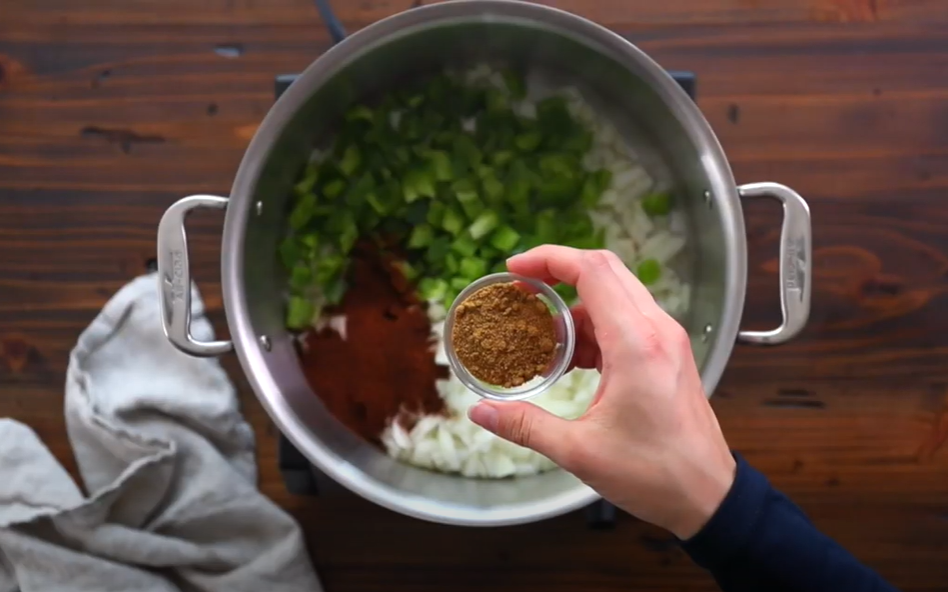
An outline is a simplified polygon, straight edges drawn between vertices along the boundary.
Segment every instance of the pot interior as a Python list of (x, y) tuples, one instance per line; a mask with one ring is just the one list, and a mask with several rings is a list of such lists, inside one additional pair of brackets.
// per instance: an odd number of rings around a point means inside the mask
[[(703, 135), (704, 120), (680, 105), (690, 100), (655, 71), (653, 65), (603, 29), (564, 13), (525, 4), (454, 3), (413, 10), (370, 27), (324, 55), (298, 79), (265, 120), (241, 167), (229, 210), (224, 248), (238, 250), (224, 255), (241, 259), (243, 275), (236, 278), (245, 303), (238, 318), (227, 310), (242, 362), (262, 401), (296, 446), (330, 476), (374, 501), (407, 514), (436, 521), (461, 524), (505, 524), (530, 521), (568, 511), (596, 499), (593, 493), (570, 475), (558, 470), (532, 477), (501, 480), (475, 480), (431, 472), (402, 464), (350, 433), (327, 412), (302, 375), (290, 335), (284, 330), (282, 292), (286, 281), (275, 252), (285, 224), (285, 206), (291, 188), (314, 145), (332, 135), (335, 123), (350, 103), (399, 86), (409, 79), (450, 66), (500, 61), (527, 69), (540, 68), (578, 88), (608, 113), (622, 133), (636, 146), (652, 176), (667, 176), (674, 182), (676, 199), (685, 202), (690, 230), (692, 255), (683, 271), (692, 284), (691, 312), (685, 320), (708, 391), (712, 390), (722, 368), (708, 368), (714, 348), (726, 348), (716, 357), (726, 359), (736, 330), (725, 316), (726, 302), (736, 296), (728, 289), (729, 249), (733, 250), (734, 220), (741, 221), (730, 173), (713, 136)], [(264, 350), (249, 335), (269, 335), (273, 348)], [(720, 329), (709, 338), (704, 334), (707, 324)]]

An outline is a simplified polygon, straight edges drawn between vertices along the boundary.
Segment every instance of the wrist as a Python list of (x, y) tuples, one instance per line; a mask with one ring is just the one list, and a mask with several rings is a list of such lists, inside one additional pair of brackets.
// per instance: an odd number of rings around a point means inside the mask
[(712, 463), (689, 472), (689, 478), (682, 480), (684, 499), (680, 512), (676, 517), (675, 523), (668, 529), (680, 540), (687, 540), (697, 535), (716, 513), (733, 486), (736, 474), (736, 461), (728, 450)]

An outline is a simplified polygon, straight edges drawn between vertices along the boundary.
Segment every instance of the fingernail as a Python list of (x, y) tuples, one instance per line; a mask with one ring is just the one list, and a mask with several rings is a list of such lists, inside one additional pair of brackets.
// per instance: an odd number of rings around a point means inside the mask
[(472, 422), (492, 432), (496, 432), (499, 420), (497, 410), (491, 405), (483, 403), (479, 403), (468, 410), (468, 415)]

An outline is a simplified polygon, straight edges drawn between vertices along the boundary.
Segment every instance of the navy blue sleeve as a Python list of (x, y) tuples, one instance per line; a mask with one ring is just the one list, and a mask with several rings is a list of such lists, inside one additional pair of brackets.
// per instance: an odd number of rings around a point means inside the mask
[(737, 466), (735, 482), (719, 509), (706, 526), (694, 537), (683, 543), (683, 548), (696, 563), (711, 572), (723, 592), (898, 592), (894, 588), (835, 542), (815, 528), (803, 512), (784, 495), (772, 487), (764, 476), (736, 454)]

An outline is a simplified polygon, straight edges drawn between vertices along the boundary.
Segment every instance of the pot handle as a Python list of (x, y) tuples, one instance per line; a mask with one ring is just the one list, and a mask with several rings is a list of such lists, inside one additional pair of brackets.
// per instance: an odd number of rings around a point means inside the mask
[(738, 188), (738, 195), (749, 198), (766, 197), (777, 199), (782, 203), (784, 216), (781, 233), (779, 274), (781, 307), (783, 323), (775, 329), (766, 331), (740, 331), (737, 340), (747, 343), (769, 345), (781, 344), (793, 338), (804, 328), (809, 316), (811, 297), (811, 268), (812, 264), (811, 227), (809, 207), (803, 198), (793, 190), (781, 184), (765, 182), (743, 185)]
[(191, 305), (191, 281), (189, 265), (187, 239), (184, 224), (187, 215), (193, 208), (204, 207), (226, 209), (228, 198), (206, 195), (193, 195), (179, 200), (169, 207), (162, 216), (158, 228), (157, 251), (157, 268), (159, 279), (159, 304), (163, 331), (171, 343), (180, 350), (191, 355), (202, 357), (216, 356), (231, 351), (233, 346), (232, 341), (216, 341), (204, 342), (195, 340), (190, 333)]

